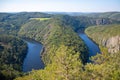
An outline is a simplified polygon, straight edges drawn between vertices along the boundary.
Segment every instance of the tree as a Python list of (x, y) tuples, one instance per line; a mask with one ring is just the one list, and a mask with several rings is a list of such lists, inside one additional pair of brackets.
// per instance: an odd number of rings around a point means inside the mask
[(82, 66), (83, 66), (79, 58), (80, 53), (78, 53), (74, 52), (72, 48), (68, 48), (67, 46), (61, 45), (56, 52), (56, 53), (52, 60), (52, 63), (48, 65), (47, 66), (44, 70), (32, 71), (32, 73), (28, 76), (21, 78), (17, 78), (17, 80), (21, 80), (19, 79), (26, 80), (32, 79), (35, 80), (51, 80), (49, 79), (54, 80), (79, 80), (81, 79), (82, 69), (83, 71)]

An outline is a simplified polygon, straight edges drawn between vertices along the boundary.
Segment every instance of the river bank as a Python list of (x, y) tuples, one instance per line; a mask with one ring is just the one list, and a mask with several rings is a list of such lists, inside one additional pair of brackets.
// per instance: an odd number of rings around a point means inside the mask
[[(101, 52), (100, 51), (100, 50), (97, 44), (96, 44), (90, 39), (89, 38), (85, 33), (79, 33), (80, 38), (83, 40), (88, 48), (89, 52), (89, 58), (92, 56), (98, 55), (96, 54)], [(89, 62), (89, 61), (88, 60), (88, 62)]]
[(44, 68), (44, 64), (40, 56), (41, 54), (42, 49), (43, 49), (42, 45), (38, 42), (31, 40), (25, 40), (26, 44), (27, 42), (28, 47), (28, 51), (25, 59), (23, 65), (23, 72), (27, 72), (32, 70), (33, 69), (37, 70), (38, 69), (43, 69)]

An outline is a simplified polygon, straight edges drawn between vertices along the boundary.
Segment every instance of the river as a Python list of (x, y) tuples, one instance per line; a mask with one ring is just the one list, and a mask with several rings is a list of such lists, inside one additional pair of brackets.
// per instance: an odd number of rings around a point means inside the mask
[(89, 50), (89, 57), (94, 56), (98, 53), (100, 53), (100, 50), (98, 46), (90, 39), (88, 37), (85, 33), (80, 33), (79, 35), (81, 38), (85, 43)]
[[(28, 51), (25, 59), (23, 65), (23, 72), (27, 72), (33, 70), (31, 69), (35, 69), (35, 70), (44, 68), (44, 64), (40, 56), (40, 52), (41, 52), (43, 47), (42, 46), (41, 44), (35, 41), (33, 41), (25, 40), (26, 44), (27, 42), (28, 47)], [(94, 56), (98, 53), (100, 53), (100, 49), (99, 48), (92, 40), (88, 38), (86, 34), (82, 33), (79, 34), (79, 35), (83, 41), (84, 41), (87, 46), (89, 50), (89, 57)], [(89, 59), (88, 62), (90, 61)]]
[(41, 44), (37, 42), (33, 41), (25, 40), (26, 44), (27, 42), (28, 47), (28, 51), (25, 59), (23, 63), (23, 72), (27, 72), (32, 70), (33, 68), (35, 70), (44, 68), (44, 64), (42, 60), (41, 61), (40, 52), (41, 52), (43, 48)]

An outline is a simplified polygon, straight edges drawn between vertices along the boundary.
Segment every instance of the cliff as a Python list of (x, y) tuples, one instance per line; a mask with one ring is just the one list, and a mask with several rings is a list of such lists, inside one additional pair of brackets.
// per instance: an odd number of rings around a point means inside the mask
[(104, 25), (100, 26), (96, 26), (90, 27), (85, 30), (85, 33), (94, 41), (100, 46), (107, 48), (107, 51), (110, 53), (116, 53), (120, 51), (120, 31), (119, 33), (120, 29), (120, 25), (119, 24), (115, 24), (113, 25), (106, 25), (102, 26)]
[(118, 35), (119, 36), (109, 37), (111, 38), (104, 40), (103, 38), (102, 42), (102, 46), (105, 46), (108, 50), (109, 53), (118, 53), (116, 52), (120, 51), (120, 36)]

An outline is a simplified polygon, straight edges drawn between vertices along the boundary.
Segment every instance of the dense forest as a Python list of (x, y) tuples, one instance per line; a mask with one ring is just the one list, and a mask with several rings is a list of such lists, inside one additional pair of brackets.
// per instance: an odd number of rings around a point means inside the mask
[(60, 45), (64, 45), (69, 47), (69, 48), (73, 47), (75, 52), (77, 52), (81, 53), (81, 58), (83, 63), (85, 63), (86, 62), (88, 57), (87, 48), (83, 42), (79, 37), (72, 29), (71, 27), (67, 25), (62, 23), (62, 19), (60, 18), (52, 18), (46, 21), (46, 20), (41, 21), (39, 20), (33, 20), (29, 22), (22, 26), (21, 31), (20, 29), (19, 35), (23, 35), (24, 37), (28, 37), (33, 38), (38, 41), (40, 41), (44, 44), (45, 48), (44, 52), (42, 56), (43, 56), (43, 61), (44, 59), (45, 64), (49, 63), (50, 60), (51, 62), (52, 57), (55, 55), (56, 51), (60, 46)]
[(92, 17), (97, 18), (95, 17), (100, 18), (111, 18), (109, 19), (120, 21), (120, 13), (118, 12), (106, 12), (102, 13), (95, 13), (83, 14), (80, 16), (85, 16)]
[[(118, 47), (119, 49), (119, 35), (120, 26), (119, 24), (120, 22), (118, 18), (114, 16), (119, 16), (119, 14), (117, 11), (111, 18), (112, 13), (102, 13), (104, 14), (99, 13), (96, 15), (102, 15), (102, 17), (96, 16), (91, 16), (91, 14), (89, 14), (73, 16), (62, 14), (51, 14), (35, 12), (23, 12), (19, 13), (0, 13), (0, 35), (1, 33), (0, 40), (0, 56), (1, 54), (0, 61), (1, 69), (0, 74), (0, 78), (4, 80), (4, 79), (8, 79), (12, 80), (13, 78), (17, 77), (16, 80), (31, 80), (29, 79), (38, 80), (50, 80), (48, 79), (57, 80), (55, 79), (62, 80), (91, 80), (89, 79), (98, 80), (119, 80), (120, 72), (119, 67), (120, 69), (119, 59), (120, 53)], [(22, 77), (18, 77), (23, 75), (21, 71), (22, 64), (27, 52), (27, 44), (22, 40), (21, 39), (23, 38), (28, 38), (36, 40), (36, 41), (41, 42), (44, 48), (42, 54), (40, 55), (45, 65), (45, 68), (40, 70), (34, 70), (26, 75)], [(99, 54), (91, 58), (91, 62), (87, 63), (89, 57), (87, 56), (89, 55), (88, 48), (84, 42), (79, 36), (77, 32), (84, 32), (84, 29), (87, 35), (97, 44), (98, 44), (101, 50), (101, 54)], [(114, 42), (113, 43), (114, 37), (118, 42), (118, 43)], [(112, 44), (110, 44), (111, 42), (112, 41)], [(92, 26), (94, 27), (89, 27)]]
[[(54, 79), (63, 80), (88, 80), (93, 79), (104, 80), (102, 79), (109, 80), (119, 80), (120, 76), (120, 70), (118, 69), (120, 66), (119, 62), (119, 58), (120, 56), (119, 51), (114, 54), (109, 53), (107, 50), (107, 48), (100, 47), (101, 51), (102, 54), (99, 54), (91, 58), (92, 63), (88, 63), (85, 65), (84, 66), (78, 58), (78, 56), (79, 54), (73, 52), (73, 50), (68, 48), (67, 46), (61, 45), (61, 46), (56, 52), (56, 56), (55, 54), (53, 58), (52, 56), (52, 64), (47, 65), (47, 67), (43, 70), (33, 71), (27, 76), (21, 78), (17, 78), (17, 80), (19, 80), (24, 79), (22, 80), (31, 79), (36, 79), (47, 80), (51, 79), (56, 80)], [(99, 37), (103, 39), (106, 38), (119, 35), (120, 34), (119, 31), (120, 29), (119, 24), (115, 24), (113, 25), (109, 25), (93, 27), (88, 27), (85, 31), (89, 36), (91, 38), (98, 44), (101, 46), (102, 45), (95, 40), (93, 39), (99, 39)], [(76, 55), (72, 55), (72, 56), (68, 53), (73, 53)], [(66, 51), (67, 48), (70, 51)], [(66, 24), (65, 22), (62, 26)], [(104, 38), (101, 37), (104, 36)], [(85, 77), (86, 76), (88, 77)]]
[(42, 13), (34, 12), (35, 13), (29, 12), (31, 13), (26, 12), (22, 12), (20, 13), (0, 13), (0, 34), (8, 34), (17, 35), (17, 33), (23, 24), (27, 22), (30, 18), (45, 17), (51, 17), (49, 16), (51, 15)]
[(9, 35), (10, 36), (6, 35), (0, 35), (0, 66), (1, 64), (0, 69), (0, 79), (5, 80), (9, 80), (13, 79), (18, 76), (21, 76), (22, 74), (22, 67), (23, 61), (26, 55), (27, 51), (27, 45), (24, 41), (20, 39)]

